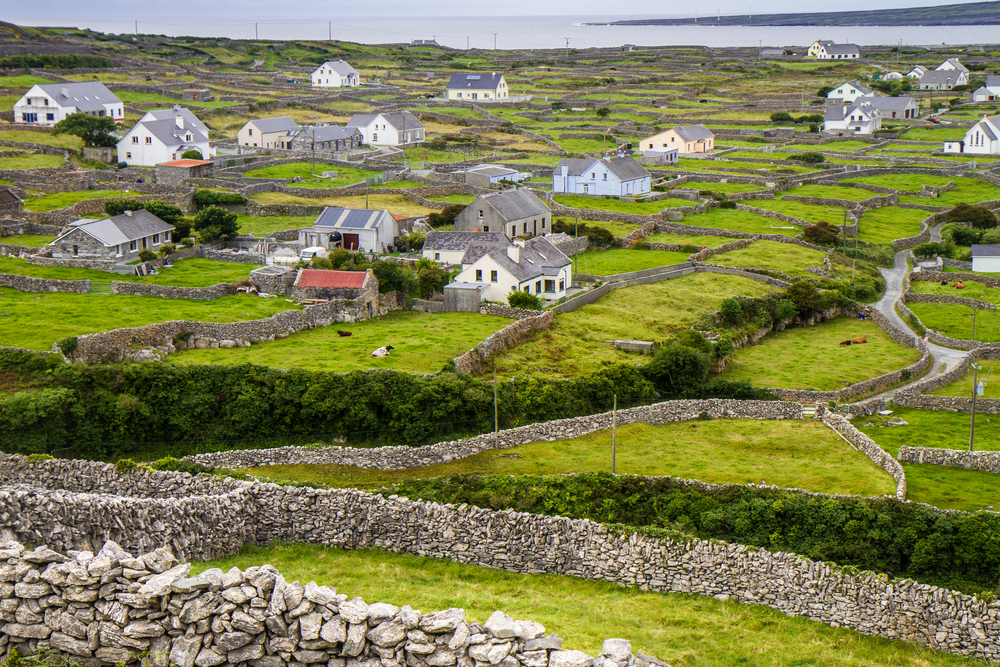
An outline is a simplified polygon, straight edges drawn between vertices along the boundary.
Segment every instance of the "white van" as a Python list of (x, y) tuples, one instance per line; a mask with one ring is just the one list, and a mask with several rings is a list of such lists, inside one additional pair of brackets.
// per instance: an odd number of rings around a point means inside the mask
[(328, 251), (321, 246), (313, 246), (311, 247), (303, 248), (300, 252), (299, 256), (300, 260), (309, 261), (315, 258), (324, 258), (328, 256)]

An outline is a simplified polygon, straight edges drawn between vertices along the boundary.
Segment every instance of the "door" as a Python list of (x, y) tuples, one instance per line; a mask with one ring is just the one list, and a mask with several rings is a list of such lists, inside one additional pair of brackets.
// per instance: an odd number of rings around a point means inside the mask
[(343, 234), (343, 247), (349, 250), (354, 251), (358, 250), (359, 246), (359, 234)]

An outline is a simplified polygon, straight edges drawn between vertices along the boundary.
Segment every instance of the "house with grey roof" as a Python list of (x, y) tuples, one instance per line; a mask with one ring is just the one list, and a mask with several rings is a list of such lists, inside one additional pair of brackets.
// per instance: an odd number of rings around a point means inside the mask
[(826, 97), (829, 104), (850, 104), (860, 97), (868, 96), (872, 96), (876, 94), (873, 89), (857, 81), (849, 81), (842, 84), (828, 93)]
[(709, 152), (714, 149), (714, 135), (704, 124), (695, 124), (693, 125), (680, 125), (643, 139), (639, 142), (639, 146), (644, 155), (648, 154), (655, 155), (666, 153), (671, 150), (677, 150), (679, 155), (705, 153)]
[(160, 246), (171, 242), (171, 233), (175, 228), (146, 210), (127, 211), (120, 215), (99, 220), (82, 219), (70, 224), (59, 236), (47, 245), (51, 250), (51, 257), (61, 259), (113, 261), (117, 263), (127, 263), (138, 258), (141, 250), (157, 251)]
[(360, 76), (357, 70), (342, 60), (325, 62), (313, 71), (311, 75), (311, 86), (316, 87), (356, 87), (360, 85)]
[(992, 101), (1000, 99), (1000, 76), (994, 75), (987, 76), (986, 86), (982, 86), (973, 93), (973, 101), (977, 102)]
[[(955, 70), (932, 70), (924, 73), (919, 80), (918, 87), (921, 90), (950, 90), (956, 86), (963, 85), (968, 82), (968, 72), (963, 72)], [(964, 79), (964, 83), (958, 82)]]
[(345, 127), (333, 125), (321, 125), (301, 128), (291, 133), (285, 142), (286, 146), (295, 150), (306, 151), (318, 150), (331, 151), (341, 151), (359, 148), (362, 144), (362, 135), (358, 127)]
[(968, 130), (963, 140), (959, 141), (945, 141), (943, 147), (944, 153), (965, 153), (989, 155), (1000, 155), (1000, 115), (985, 117)]
[(462, 259), (463, 271), (456, 276), (454, 282), (459, 283), (480, 285), (484, 287), (484, 298), (505, 303), (509, 294), (514, 291), (523, 291), (536, 295), (544, 301), (553, 301), (564, 297), (572, 282), (572, 261), (542, 236), (526, 240), (516, 239), (510, 244), (504, 247), (482, 244), (471, 244)]
[(369, 145), (399, 146), (424, 142), (425, 136), (424, 125), (411, 113), (406, 110), (373, 114), (354, 114), (346, 125), (347, 129), (356, 128), (361, 134), (363, 143)]
[(306, 247), (342, 248), (354, 251), (363, 251), (384, 253), (399, 234), (396, 219), (386, 210), (353, 209), (326, 207), (317, 218), (313, 227), (299, 230), (298, 241)]
[(879, 96), (866, 96), (857, 98), (854, 103), (860, 105), (869, 105), (879, 110), (883, 120), (898, 119), (917, 119), (919, 108), (917, 103), (912, 97), (906, 96), (893, 97), (877, 95)]
[(14, 123), (51, 127), (68, 116), (77, 113), (84, 113), (91, 116), (108, 117), (115, 121), (124, 120), (124, 103), (99, 81), (35, 84), (13, 105)]
[(973, 272), (984, 272), (993, 273), (1000, 272), (1000, 245), (978, 244), (971, 245), (972, 269)]
[(458, 179), (467, 184), (479, 187), (487, 187), (498, 184), (502, 181), (510, 183), (522, 183), (531, 177), (530, 172), (520, 172), (511, 168), (493, 164), (481, 164), (472, 166), (450, 173), (457, 175)]
[(172, 109), (166, 119), (157, 119), (167, 114), (152, 115), (152, 112), (143, 117), (148, 119), (137, 122), (117, 144), (118, 162), (125, 162), (131, 166), (154, 166), (161, 163), (180, 160), (185, 152), (191, 150), (198, 151), (204, 160), (215, 155), (215, 149), (210, 146), (208, 136), (199, 126), (204, 127), (199, 120), (197, 126), (188, 119), (190, 112), (185, 109)]
[(642, 195), (651, 192), (651, 174), (632, 157), (606, 157), (598, 159), (561, 159), (553, 171), (552, 189), (554, 193), (563, 192), (581, 194), (624, 196)]
[(863, 103), (858, 101), (852, 104), (831, 106), (827, 106), (824, 111), (824, 133), (840, 136), (847, 134), (869, 135), (881, 128), (882, 115), (879, 109), (871, 103)]
[(512, 241), (502, 232), (438, 231), (431, 231), (426, 235), (422, 249), (422, 255), (434, 261), (446, 264), (461, 264), (463, 256), (471, 245), (492, 246), (503, 248), (507, 247)]
[(860, 51), (856, 44), (837, 44), (830, 40), (817, 40), (807, 50), (806, 56), (822, 60), (829, 59), (834, 59), (838, 60), (847, 59), (856, 59), (860, 57)]
[(501, 232), (512, 238), (520, 236), (539, 236), (551, 232), (551, 212), (546, 204), (528, 189), (519, 188), (505, 190), (481, 195), (463, 209), (454, 219), (454, 230), (459, 231)]
[(191, 110), (185, 107), (179, 105), (175, 105), (169, 109), (163, 109), (149, 110), (140, 118), (138, 122), (160, 121), (167, 120), (175, 120), (178, 116), (182, 118), (186, 126), (196, 129), (206, 136), (210, 134), (207, 126), (195, 116)]
[(507, 99), (509, 95), (509, 89), (502, 73), (494, 73), (477, 72), (473, 73), (456, 73), (451, 76), (446, 91), (447, 100), (476, 101), (486, 100), (493, 101)]
[(291, 148), (291, 135), (302, 128), (288, 116), (279, 117), (251, 119), (240, 129), (237, 135), (237, 142), (239, 146), (286, 149)]

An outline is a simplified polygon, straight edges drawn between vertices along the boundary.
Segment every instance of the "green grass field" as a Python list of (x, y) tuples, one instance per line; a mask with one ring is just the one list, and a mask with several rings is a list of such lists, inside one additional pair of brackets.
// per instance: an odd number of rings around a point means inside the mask
[(433, 211), (413, 202), (401, 195), (393, 194), (374, 194), (374, 190), (372, 195), (358, 195), (320, 198), (308, 198), (276, 192), (255, 194), (252, 198), (261, 203), (268, 204), (290, 204), (306, 206), (324, 206), (378, 210), (385, 209), (394, 214), (412, 216), (427, 215)]
[(690, 186), (699, 188), (699, 190), (703, 190), (725, 194), (743, 192), (764, 190), (766, 187), (762, 185), (735, 183), (702, 183), (691, 183)]
[(617, 248), (597, 251), (588, 251), (578, 254), (575, 258), (575, 272), (594, 275), (606, 276), (681, 263), (686, 261), (690, 253), (644, 250), (637, 250)]
[(36, 169), (50, 167), (59, 167), (63, 165), (63, 157), (59, 155), (41, 154), (24, 154), (19, 156), (13, 157), (0, 158), (0, 170)]
[[(795, 327), (770, 335), (755, 345), (737, 351), (727, 363), (723, 377), (730, 380), (748, 380), (756, 386), (831, 391), (907, 366), (920, 358), (919, 352), (896, 343), (872, 321), (838, 317), (811, 327)], [(865, 345), (840, 346), (839, 341), (867, 335), (868, 341)]]
[(225, 297), (211, 301), (199, 301), (138, 296), (55, 293), (31, 294), (4, 288), (0, 294), (0, 345), (48, 350), (55, 341), (68, 337), (173, 320), (189, 320), (213, 322), (230, 322), (264, 318), (281, 311), (297, 307), (281, 299), (267, 299), (243, 295)]
[[(984, 359), (980, 359), (975, 362), (979, 369), (975, 374), (977, 382), (983, 382), (983, 398), (992, 399), (1000, 399), (1000, 376), (994, 379), (994, 375), (1000, 368), (1000, 361)], [(962, 378), (929, 393), (935, 395), (946, 396), (971, 397), (973, 384), (973, 372), (971, 368), (965, 372)]]
[(778, 271), (787, 275), (809, 277), (814, 275), (807, 271), (808, 266), (824, 266), (823, 260), (827, 253), (797, 245), (772, 241), (758, 241), (745, 248), (731, 251), (709, 257), (706, 261), (726, 266), (758, 268)]
[[(773, 200), (747, 201), (749, 206), (778, 212), (813, 223), (824, 221), (832, 225), (842, 225), (844, 218), (843, 209), (833, 207), (814, 205), (793, 201)], [(780, 225), (780, 220), (774, 222)]]
[(157, 275), (140, 277), (133, 274), (121, 275), (90, 269), (55, 266), (40, 266), (27, 263), (21, 259), (9, 257), (0, 257), (0, 273), (5, 273), (52, 279), (69, 280), (89, 280), (101, 282), (118, 281), (189, 287), (205, 287), (220, 283), (229, 283), (247, 279), (250, 271), (259, 265), (240, 264), (196, 258), (175, 261), (172, 267), (161, 269)]
[[(1000, 288), (990, 288), (978, 282), (969, 281), (964, 283), (965, 287), (961, 290), (954, 288), (955, 282), (951, 281), (947, 287), (933, 281), (911, 281), (910, 286), (911, 291), (917, 293), (928, 293), (962, 297), (985, 301), (995, 304), (1000, 304)], [(981, 317), (985, 321), (997, 316), (992, 312), (980, 311), (977, 316), (977, 325)]]
[[(330, 188), (341, 187), (356, 184), (381, 173), (334, 165), (316, 164), (314, 169), (310, 162), (299, 162), (273, 166), (250, 170), (244, 173), (245, 177), (260, 178), (279, 178), (290, 179), (296, 177), (301, 177), (302, 181), (295, 183), (290, 183), (288, 187), (319, 188)], [(330, 178), (322, 177), (323, 171), (335, 171), (337, 176)]]
[(57, 237), (43, 235), (21, 234), (8, 235), (0, 238), (0, 245), (5, 244), (19, 245), (34, 248), (39, 247), (55, 239)]
[(502, 610), (514, 618), (539, 622), (549, 631), (567, 639), (563, 647), (598, 655), (604, 638), (621, 637), (633, 642), (633, 652), (645, 652), (678, 667), (804, 667), (808, 666), (841, 667), (942, 667), (982, 665), (979, 661), (821, 624), (802, 617), (791, 617), (767, 607), (712, 599), (692, 594), (652, 592), (558, 575), (524, 575), (423, 557), (372, 550), (341, 550), (306, 544), (274, 544), (266, 548), (247, 546), (237, 555), (215, 561), (193, 564), (192, 575), (212, 567), (245, 569), (267, 563), (276, 567), (287, 579), (333, 586), (341, 593), (363, 597), (366, 601), (408, 605), (426, 612), (457, 607), (465, 609), (467, 620), (485, 621), (494, 610)]
[(83, 191), (46, 194), (37, 198), (30, 198), (25, 201), (25, 210), (37, 212), (43, 212), (71, 206), (80, 201), (92, 199), (118, 197), (122, 196), (122, 192), (118, 190), (88, 190)]
[[(956, 304), (918, 303), (908, 303), (907, 307), (918, 316), (925, 327), (939, 332), (948, 337), (964, 340), (972, 340), (972, 309), (967, 306)], [(1000, 342), (1000, 312), (981, 311), (976, 314), (975, 338), (978, 342)]]
[(240, 215), (237, 220), (240, 233), (251, 234), (262, 237), (273, 232), (314, 226), (317, 216), (262, 216)]
[(650, 242), (682, 244), (713, 248), (737, 240), (737, 239), (721, 236), (697, 235), (688, 235), (663, 233), (646, 236), (646, 240)]
[(83, 140), (74, 135), (66, 134), (56, 135), (49, 132), (26, 130), (6, 130), (0, 133), (0, 139), (19, 142), (40, 144), (62, 148), (82, 149), (83, 145)]
[(687, 206), (695, 206), (697, 202), (693, 202), (679, 198), (667, 198), (656, 201), (649, 201), (643, 202), (568, 195), (554, 194), (554, 202), (572, 208), (615, 212), (642, 215), (654, 215), (667, 208)]
[(789, 195), (809, 197), (840, 199), (855, 201), (860, 201), (877, 196), (877, 193), (862, 189), (846, 187), (815, 185), (806, 185), (792, 188), (778, 195), (779, 199)]
[(595, 303), (556, 317), (553, 325), (517, 347), (497, 356), (497, 371), (503, 375), (532, 374), (565, 377), (590, 373), (614, 363), (640, 364), (647, 359), (617, 350), (607, 341), (623, 339), (634, 340), (665, 341), (695, 323), (701, 316), (718, 308), (724, 298), (734, 295), (760, 296), (774, 290), (763, 283), (742, 277), (717, 274), (697, 273), (662, 282), (619, 289), (610, 292)]
[[(815, 420), (720, 420), (696, 420), (662, 425), (630, 424), (616, 429), (616, 471), (620, 474), (659, 476), (666, 475), (723, 484), (767, 483), (789, 488), (798, 488), (829, 493), (880, 495), (895, 493), (895, 481), (864, 456), (848, 446), (831, 430)], [(376, 489), (405, 480), (465, 474), (549, 475), (583, 472), (611, 472), (611, 432), (601, 431), (568, 440), (532, 443), (513, 448), (486, 452), (445, 464), (399, 470), (370, 470), (337, 465), (266, 466), (245, 471), (275, 480), (306, 481), (341, 487)]]
[(859, 229), (859, 241), (874, 243), (886, 243), (898, 238), (904, 238), (916, 235), (920, 232), (921, 222), (930, 214), (926, 211), (889, 206), (866, 211), (860, 220)]
[(918, 197), (902, 196), (899, 201), (903, 203), (913, 203), (937, 206), (954, 206), (960, 203), (973, 203), (992, 200), (1000, 198), (1000, 188), (987, 181), (966, 178), (957, 176), (947, 179), (955, 182), (955, 187), (939, 194), (935, 199), (926, 199)]
[[(307, 330), (282, 339), (245, 348), (189, 350), (169, 357), (171, 363), (232, 365), (247, 363), (274, 367), (343, 372), (373, 368), (425, 373), (437, 371), (496, 331), (511, 323), (511, 320), (472, 313), (453, 313), (429, 314), (418, 311), (394, 311), (384, 316), (353, 324), (344, 324)], [(389, 344), (395, 347), (390, 356), (379, 360), (370, 355), (374, 349)], [(352, 331), (352, 336), (342, 338), (337, 333), (338, 328)]]
[[(802, 232), (802, 228), (780, 220), (771, 219), (755, 213), (737, 210), (713, 208), (705, 214), (687, 215), (680, 224), (718, 229), (725, 229), (750, 233), (760, 233), (779, 234), (787, 236), (795, 236)], [(757, 207), (761, 202), (749, 202), (749, 205)]]

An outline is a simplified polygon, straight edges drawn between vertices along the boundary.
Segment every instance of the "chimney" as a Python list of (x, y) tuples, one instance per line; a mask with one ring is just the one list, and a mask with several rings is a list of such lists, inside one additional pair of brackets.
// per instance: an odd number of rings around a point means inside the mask
[(63, 97), (69, 97), (69, 92), (68, 85), (64, 84), (61, 88), (61, 93)]
[(184, 119), (182, 115), (178, 114), (177, 114), (175, 118), (175, 123), (177, 128), (182, 129), (184, 129)]
[(519, 263), (519, 252), (520, 248), (516, 245), (512, 245), (507, 248), (507, 255), (514, 263)]
[(124, 214), (129, 217), (132, 217), (132, 213), (134, 213), (130, 210), (126, 210), (125, 212), (124, 210)]

